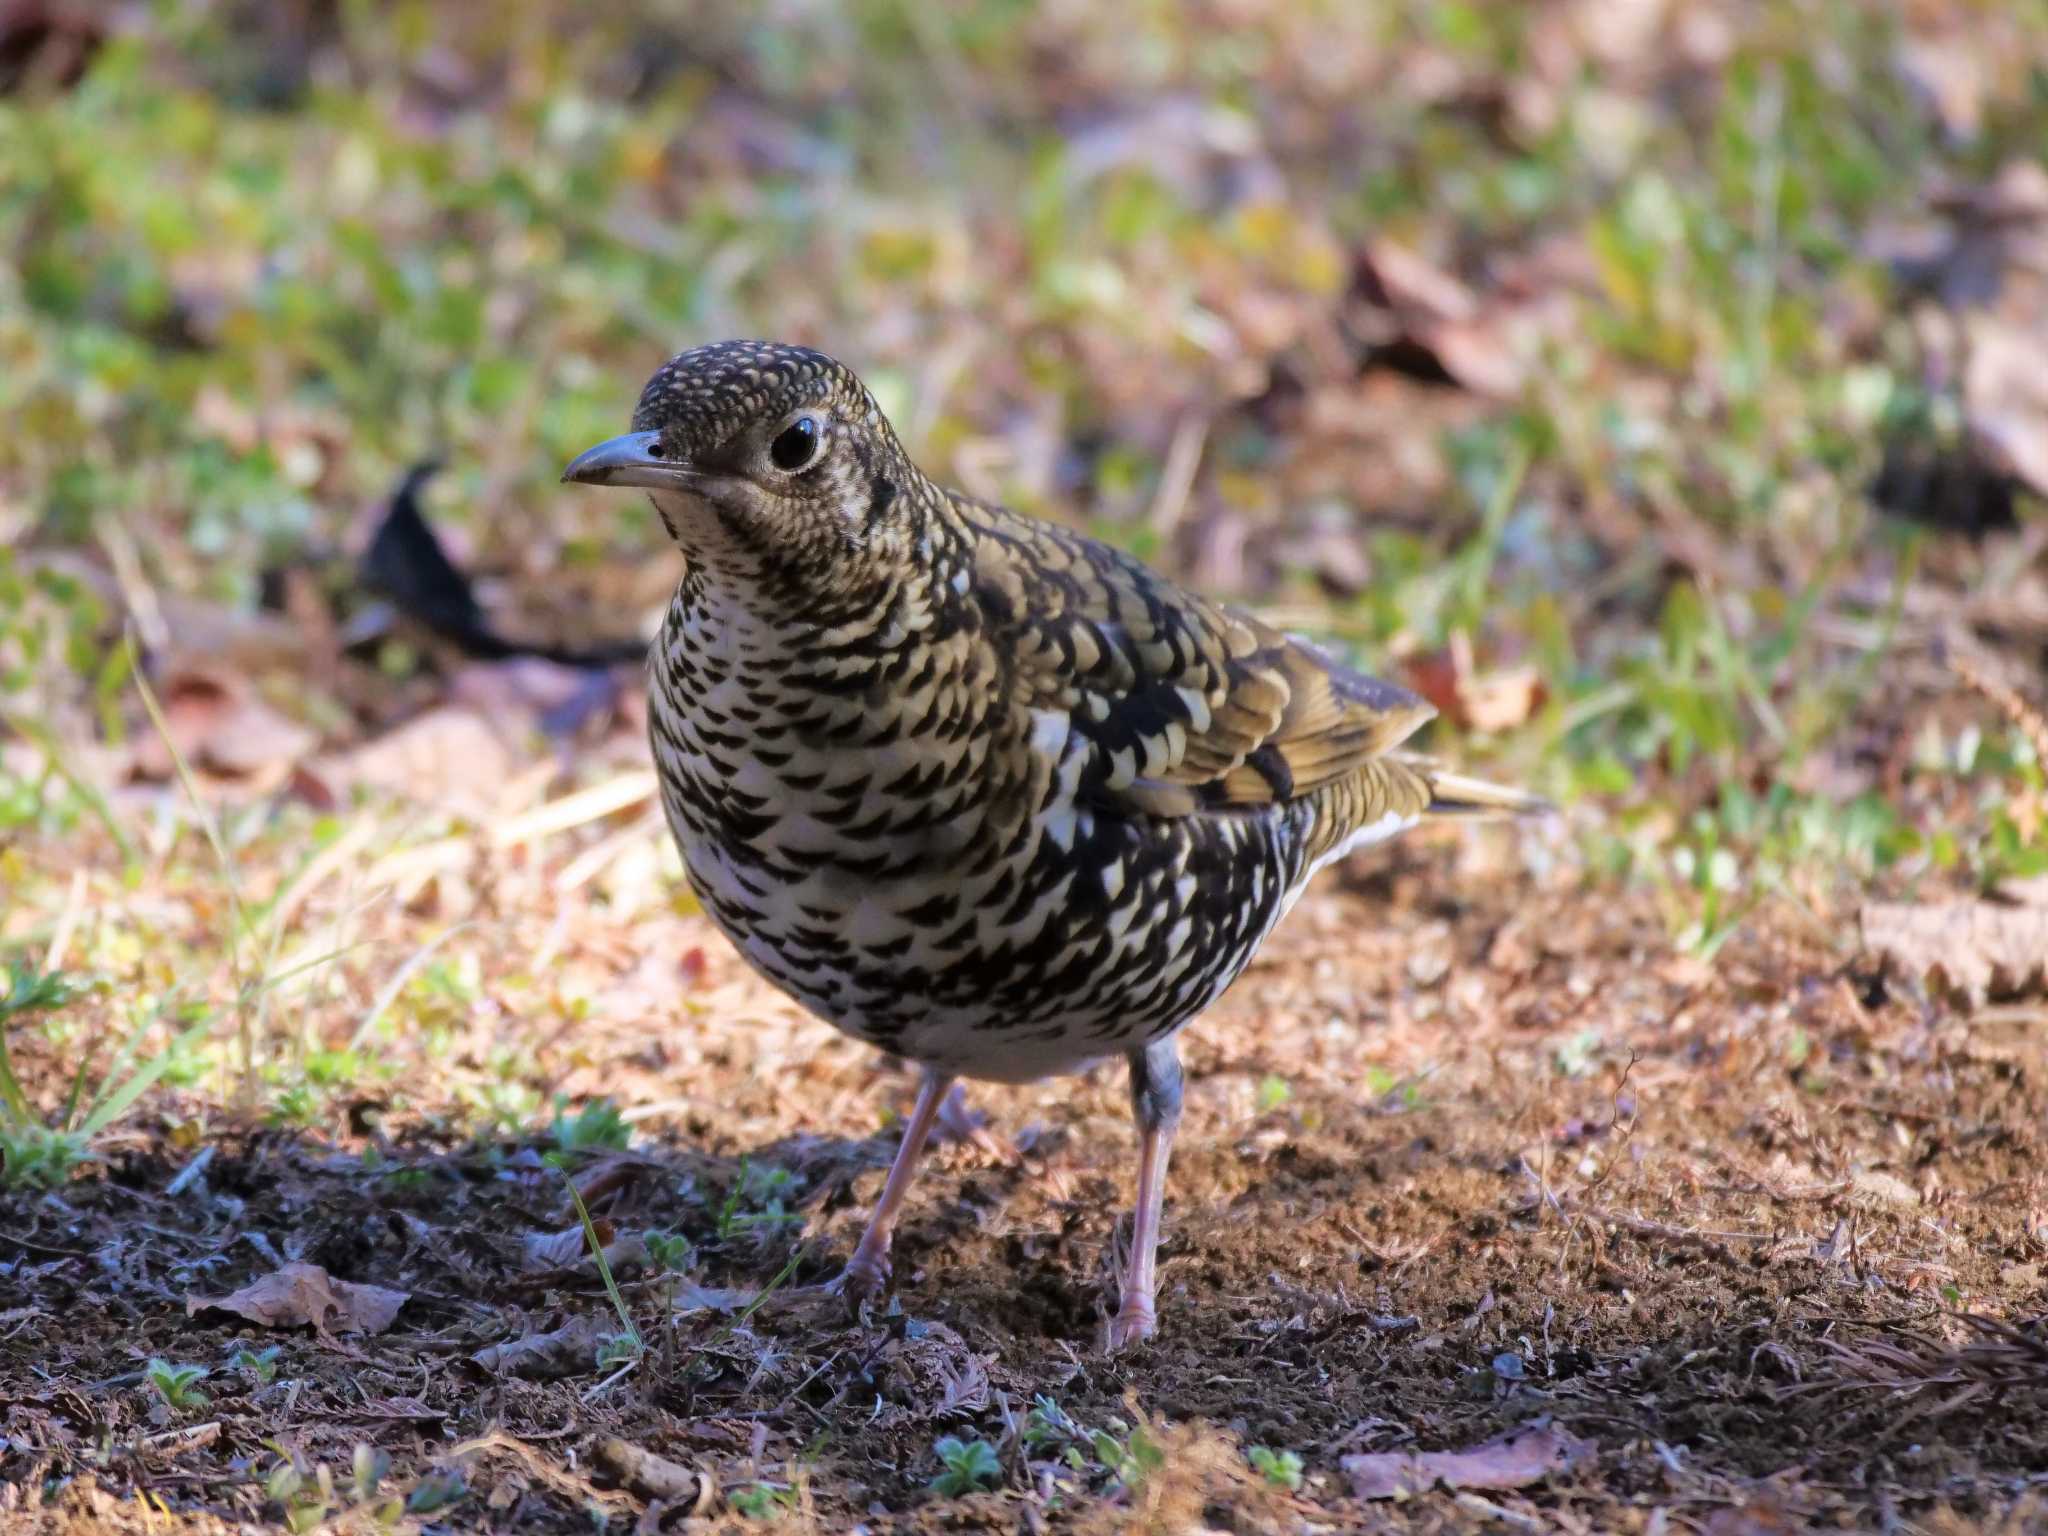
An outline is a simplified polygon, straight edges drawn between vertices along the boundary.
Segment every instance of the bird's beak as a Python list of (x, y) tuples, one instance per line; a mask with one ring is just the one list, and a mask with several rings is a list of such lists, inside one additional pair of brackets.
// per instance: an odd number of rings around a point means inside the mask
[(688, 488), (700, 482), (701, 476), (686, 465), (660, 458), (654, 451), (660, 434), (654, 431), (641, 431), (612, 438), (585, 451), (568, 464), (561, 477), (563, 482), (602, 486), (666, 489)]

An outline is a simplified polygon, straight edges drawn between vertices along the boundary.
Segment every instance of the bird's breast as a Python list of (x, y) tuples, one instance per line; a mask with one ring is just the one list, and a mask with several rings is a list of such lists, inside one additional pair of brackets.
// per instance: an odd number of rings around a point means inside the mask
[(678, 603), (652, 659), (650, 724), (668, 816), (705, 909), (755, 966), (827, 1020), (893, 1049), (985, 1076), (1032, 1076), (1154, 1036), (1205, 1004), (1243, 965), (1301, 874), (1302, 810), (1172, 821), (1121, 812), (1084, 791), (1093, 747), (1069, 710), (1023, 705), (1005, 695), (977, 636), (967, 632), (868, 648), (862, 635), (779, 629), (751, 616)]

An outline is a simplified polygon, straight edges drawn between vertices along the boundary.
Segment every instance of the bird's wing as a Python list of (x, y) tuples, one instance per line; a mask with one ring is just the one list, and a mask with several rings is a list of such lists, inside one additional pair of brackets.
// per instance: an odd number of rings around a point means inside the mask
[[(1182, 589), (1111, 546), (994, 508), (962, 508), (976, 534), (973, 594), (1009, 669), (1014, 694), (1027, 708), (1063, 712), (1069, 733), (1092, 748), (1082, 787), (1088, 794), (1155, 815), (1188, 815), (1290, 801), (1345, 778), (1385, 755), (1436, 712), (1406, 690), (1347, 669), (1315, 648), (1248, 615)], [(1418, 796), (1427, 803), (1427, 786), (1412, 774)]]

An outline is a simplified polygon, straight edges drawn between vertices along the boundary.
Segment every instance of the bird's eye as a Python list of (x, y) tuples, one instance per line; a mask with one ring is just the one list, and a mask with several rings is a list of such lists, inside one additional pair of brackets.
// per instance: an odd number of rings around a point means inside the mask
[(769, 449), (770, 460), (780, 470), (793, 473), (808, 467), (819, 452), (820, 436), (816, 422), (811, 416), (802, 416), (795, 420), (773, 439)]

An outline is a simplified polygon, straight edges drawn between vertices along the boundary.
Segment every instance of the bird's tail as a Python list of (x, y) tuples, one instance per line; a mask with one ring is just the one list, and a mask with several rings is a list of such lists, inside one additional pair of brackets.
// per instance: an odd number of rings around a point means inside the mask
[(1429, 765), (1423, 771), (1430, 790), (1430, 799), (1423, 814), (1432, 817), (1486, 818), (1545, 815), (1554, 812), (1556, 806), (1542, 797), (1522, 790), (1451, 772)]

